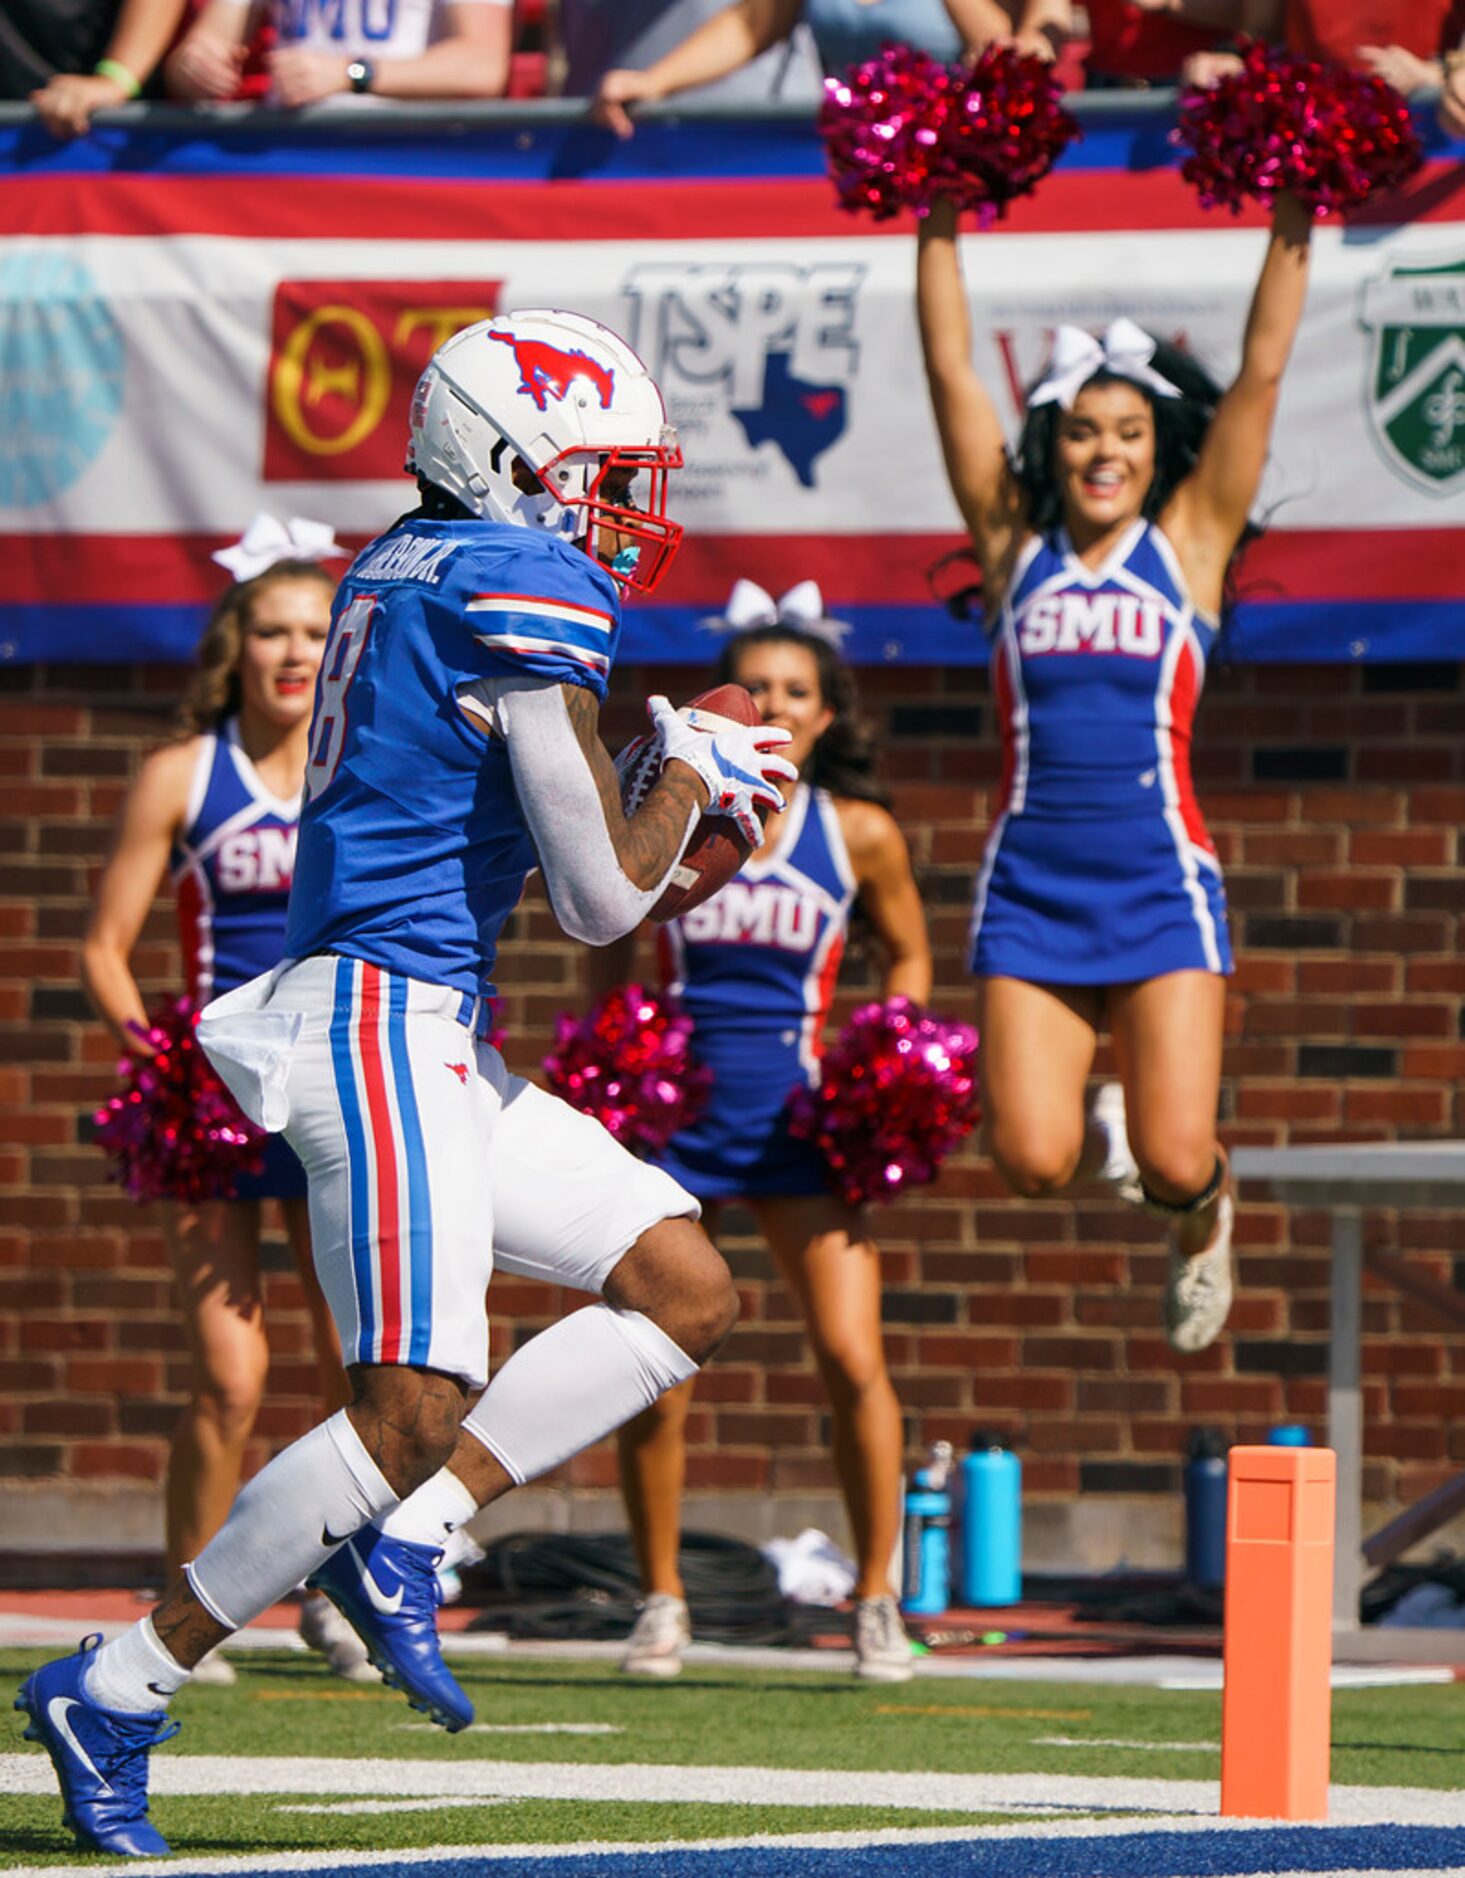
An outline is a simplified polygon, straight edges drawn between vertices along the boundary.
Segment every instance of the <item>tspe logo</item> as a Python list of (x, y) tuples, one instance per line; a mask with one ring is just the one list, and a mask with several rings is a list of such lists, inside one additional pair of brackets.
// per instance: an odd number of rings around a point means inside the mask
[(772, 442), (805, 488), (815, 486), (817, 460), (843, 435), (848, 423), (848, 390), (859, 369), (859, 346), (855, 333), (856, 297), (866, 269), (856, 264), (831, 263), (802, 267), (776, 264), (644, 265), (633, 270), (624, 288), (632, 308), (632, 341), (667, 394), (680, 431), (695, 430), (682, 406), (713, 392), (740, 426), (751, 448)]
[(496, 313), (501, 281), (281, 281), (274, 300), (263, 476), (265, 481), (379, 480), (400, 474), (413, 387), (432, 352), (456, 331)]

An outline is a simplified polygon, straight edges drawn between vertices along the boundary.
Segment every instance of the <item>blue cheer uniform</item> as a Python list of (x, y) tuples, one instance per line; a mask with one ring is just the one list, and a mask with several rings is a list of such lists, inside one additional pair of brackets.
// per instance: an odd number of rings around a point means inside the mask
[(816, 1148), (787, 1134), (787, 1103), (795, 1091), (818, 1083), (821, 1042), (842, 958), (856, 886), (834, 802), (826, 792), (800, 784), (795, 789), (776, 850), (755, 855), (719, 893), (661, 929), (664, 977), (693, 1022), (692, 1054), (713, 1072), (709, 1101), (694, 1121), (676, 1135), (655, 1162), (700, 1199), (819, 1193), (829, 1190), (828, 1168)]
[[(196, 1009), (275, 966), (283, 956), (287, 904), (294, 867), (301, 800), (276, 798), (263, 782), (240, 744), (237, 719), (231, 718), (202, 739), (183, 824), (175, 840), (170, 861), (188, 996)], [(304, 1169), (282, 1138), (274, 1135), (267, 1144), (264, 1171), (236, 1179), (233, 1198), (302, 1198), (306, 1191)]]
[(972, 970), (978, 974), (1070, 985), (1128, 984), (1185, 968), (1229, 974), (1232, 960), (1221, 869), (1194, 792), (1190, 769), (1192, 722), (1219, 624), (1194, 608), (1170, 542), (1153, 522), (1138, 519), (1099, 569), (1084, 566), (1062, 529), (1025, 544), (993, 637), (991, 685), (1003, 736), (1003, 767), (998, 806), (979, 875), (972, 920)]
[(515, 675), (583, 686), (603, 701), (620, 629), (619, 597), (610, 575), (578, 547), (546, 534), (476, 519), (428, 520), (412, 516), (362, 551), (341, 584), (317, 692), (295, 892), (290, 903), (286, 948), (292, 958), (332, 952), (404, 977), (459, 990), (467, 1006), (494, 993), (491, 976), (501, 927), (516, 905), (537, 858), (513, 782), (507, 746), (466, 722), (459, 702), (481, 681)]

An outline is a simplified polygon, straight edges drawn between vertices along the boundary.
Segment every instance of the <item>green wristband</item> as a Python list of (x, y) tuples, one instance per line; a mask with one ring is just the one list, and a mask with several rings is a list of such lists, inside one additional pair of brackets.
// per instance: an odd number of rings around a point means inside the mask
[(94, 74), (110, 80), (122, 87), (129, 99), (136, 98), (142, 89), (141, 82), (126, 66), (114, 59), (104, 57), (98, 61), (94, 67)]

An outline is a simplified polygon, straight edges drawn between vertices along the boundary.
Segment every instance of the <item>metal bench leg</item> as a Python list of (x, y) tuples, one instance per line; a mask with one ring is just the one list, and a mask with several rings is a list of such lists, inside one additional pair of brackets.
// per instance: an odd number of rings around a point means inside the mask
[(1356, 1208), (1335, 1208), (1332, 1214), (1331, 1334), (1329, 1368), (1329, 1443), (1336, 1455), (1336, 1518), (1333, 1617), (1334, 1633), (1356, 1631), (1359, 1623), (1359, 1597), (1364, 1575), (1362, 1560), (1362, 1409), (1361, 1386), (1362, 1211)]

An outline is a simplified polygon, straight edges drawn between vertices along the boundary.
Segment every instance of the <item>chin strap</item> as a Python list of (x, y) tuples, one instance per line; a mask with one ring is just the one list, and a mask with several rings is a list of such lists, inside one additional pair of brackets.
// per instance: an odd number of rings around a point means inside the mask
[(1226, 1165), (1221, 1156), (1217, 1155), (1211, 1177), (1205, 1186), (1195, 1194), (1183, 1200), (1173, 1201), (1160, 1197), (1141, 1179), (1145, 1205), (1151, 1211), (1164, 1216), (1190, 1216), (1202, 1212), (1218, 1198), (1226, 1178)]

